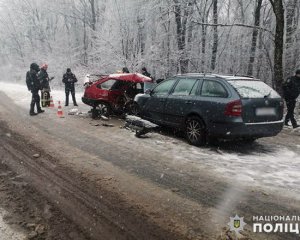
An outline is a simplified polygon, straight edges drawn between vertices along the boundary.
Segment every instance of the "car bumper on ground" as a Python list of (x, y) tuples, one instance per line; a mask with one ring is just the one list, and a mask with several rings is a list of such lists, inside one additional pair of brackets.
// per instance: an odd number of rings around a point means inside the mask
[(269, 122), (247, 123), (239, 123), (241, 122), (233, 123), (226, 123), (228, 124), (220, 123), (214, 123), (209, 134), (213, 136), (221, 137), (230, 139), (231, 138), (253, 138), (268, 137), (275, 136), (282, 131), (284, 121), (280, 119), (280, 121)]

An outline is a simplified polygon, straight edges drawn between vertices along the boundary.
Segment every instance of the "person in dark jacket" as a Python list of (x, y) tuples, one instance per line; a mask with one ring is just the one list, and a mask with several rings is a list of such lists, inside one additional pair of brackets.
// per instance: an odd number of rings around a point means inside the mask
[(143, 67), (142, 69), (142, 73), (143, 75), (148, 77), (151, 78), (152, 78), (150, 73), (147, 71), (146, 67)]
[(123, 73), (130, 73), (128, 68), (127, 67), (123, 67), (122, 72)]
[[(43, 109), (42, 111), (40, 104), (40, 100), (39, 91), (41, 88), (40, 82), (37, 76), (37, 75), (40, 70), (39, 66), (35, 63), (33, 63), (30, 65), (30, 69), (26, 74), (26, 82), (28, 90), (31, 91), (32, 95), (32, 98), (30, 106), (30, 110), (29, 112), (30, 116), (34, 116), (38, 114), (39, 113), (43, 113), (44, 111)], [(37, 113), (34, 112), (35, 104), (37, 108)]]
[(296, 104), (296, 99), (299, 97), (300, 93), (300, 68), (298, 71), (297, 69), (295, 76), (289, 77), (283, 84), (283, 88), (282, 86), (283, 92), (283, 96), (286, 102), (287, 109), (287, 113), (285, 119), (285, 125), (287, 125), (287, 127), (290, 120), (294, 129), (295, 128), (299, 127), (296, 120), (294, 116), (294, 112)]
[(48, 67), (48, 65), (47, 64), (43, 64), (40, 69), (40, 71), (38, 75), (38, 79), (39, 79), (41, 85), (42, 107), (50, 106), (50, 93), (51, 91), (49, 82), (54, 78), (49, 78), (47, 71)]
[(47, 72), (48, 66), (47, 64), (43, 64), (40, 69), (40, 71), (38, 75), (38, 79), (39, 79), (41, 84), (41, 88), (46, 90), (50, 92), (50, 86), (49, 82), (50, 80)]
[(65, 74), (63, 75), (63, 79), (62, 81), (65, 85), (65, 89), (66, 97), (65, 106), (68, 106), (69, 102), (69, 94), (71, 93), (74, 106), (78, 106), (76, 101), (75, 94), (75, 83), (77, 82), (77, 78), (76, 78), (75, 74), (72, 73), (70, 68), (67, 68), (67, 70)]

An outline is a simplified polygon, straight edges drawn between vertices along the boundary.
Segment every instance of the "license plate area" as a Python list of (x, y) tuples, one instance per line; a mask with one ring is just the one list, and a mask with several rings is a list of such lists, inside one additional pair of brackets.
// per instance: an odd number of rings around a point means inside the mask
[(256, 108), (256, 112), (255, 110), (256, 116), (276, 116), (276, 112), (275, 108)]

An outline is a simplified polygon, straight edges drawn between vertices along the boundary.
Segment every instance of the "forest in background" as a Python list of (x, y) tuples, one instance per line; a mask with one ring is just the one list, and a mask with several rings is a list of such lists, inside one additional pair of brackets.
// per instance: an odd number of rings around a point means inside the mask
[(163, 78), (180, 73), (193, 72), (208, 72), (247, 75), (254, 76), (263, 80), (279, 91), (283, 78), (293, 74), (296, 68), (300, 67), (299, 49), (300, 45), (300, 28), (298, 27), (300, 8), (299, 0), (50, 0), (0, 0), (0, 67), (5, 79), (17, 79), (24, 80), (25, 73), (31, 62), (44, 63), (49, 63), (49, 72), (60, 78), (67, 67), (71, 67), (80, 77), (88, 73), (110, 73), (115, 72), (125, 66), (131, 71), (140, 71), (141, 67), (146, 66), (149, 72), (156, 78)]

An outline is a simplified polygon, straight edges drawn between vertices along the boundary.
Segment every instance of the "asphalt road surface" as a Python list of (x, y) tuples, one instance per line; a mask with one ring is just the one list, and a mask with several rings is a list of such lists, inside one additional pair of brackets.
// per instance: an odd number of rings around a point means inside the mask
[[(13, 85), (1, 84), (0, 101), (0, 154), (1, 158), (0, 173), (0, 208), (6, 213), (0, 214), (6, 226), (2, 228), (31, 239), (195, 239), (236, 239), (227, 224), (236, 214), (243, 217), (247, 225), (238, 237), (242, 239), (294, 239), (298, 236), (294, 233), (254, 233), (252, 228), (253, 216), (299, 216), (300, 178), (300, 134), (299, 130), (285, 129), (278, 137), (263, 139), (252, 145), (245, 145), (230, 142), (199, 148), (188, 145), (184, 139), (168, 130), (148, 134), (146, 138), (136, 138), (132, 132), (123, 128), (123, 121), (115, 117), (109, 121), (91, 120), (87, 113), (88, 108), (81, 103), (78, 109), (85, 114), (79, 115), (66, 115), (72, 107), (64, 109), (65, 118), (56, 117), (56, 109), (46, 109), (46, 113), (33, 117), (28, 116), (28, 109), (30, 94), (22, 88), (15, 89)], [(62, 96), (62, 92), (53, 91), (55, 101)], [(102, 123), (113, 124), (108, 126)]]

